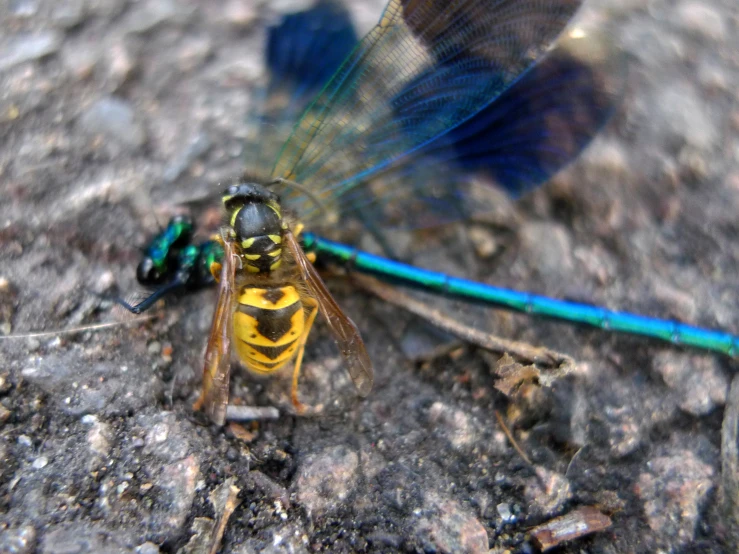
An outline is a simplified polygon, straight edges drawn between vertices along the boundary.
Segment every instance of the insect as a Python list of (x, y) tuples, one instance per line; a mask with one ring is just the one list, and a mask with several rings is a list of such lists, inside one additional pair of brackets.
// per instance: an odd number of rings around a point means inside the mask
[[(458, 174), (487, 167), (502, 187), (517, 195), (538, 184), (576, 155), (608, 117), (612, 99), (599, 90), (576, 65), (567, 73), (568, 56), (555, 51), (531, 68), (568, 22), (580, 3), (575, 1), (523, 2), (390, 0), (377, 26), (355, 47), (292, 129), (285, 124), (299, 103), (287, 82), (306, 71), (285, 63), (267, 90), (267, 101), (287, 115), (262, 117), (270, 127), (270, 143), (286, 128), (290, 132), (271, 167), (259, 167), (259, 159), (248, 162), (245, 178), (222, 195), (227, 220), (214, 240), (197, 247), (189, 243), (188, 222), (174, 221), (155, 240), (138, 272), (153, 284), (164, 283), (147, 300), (128, 309), (142, 311), (171, 289), (218, 283), (218, 298), (205, 356), (202, 394), (196, 405), (218, 424), (223, 423), (228, 399), (231, 347), (250, 371), (270, 374), (293, 360), (292, 401), (298, 413), (308, 411), (298, 398), (298, 381), (306, 341), (318, 312), (324, 314), (359, 393), (365, 396), (372, 388), (373, 370), (358, 330), (333, 300), (299, 241), (302, 234), (306, 250), (337, 259), (385, 279), (470, 300), (693, 345), (737, 355), (739, 339), (729, 334), (511, 291), (431, 273), (338, 244), (302, 230), (304, 224), (329, 226), (346, 217), (357, 217), (379, 236), (386, 225), (414, 227), (458, 219), (476, 210), (466, 202), (475, 192)], [(557, 143), (557, 132), (547, 135), (525, 118), (509, 120), (517, 108), (528, 113), (540, 97), (556, 99), (551, 110), (570, 115), (571, 143)], [(575, 99), (581, 85), (594, 115), (577, 112), (578, 101), (551, 94), (561, 88)], [(329, 11), (338, 9), (331, 3), (321, 3)], [(303, 86), (301, 99), (312, 86)]]

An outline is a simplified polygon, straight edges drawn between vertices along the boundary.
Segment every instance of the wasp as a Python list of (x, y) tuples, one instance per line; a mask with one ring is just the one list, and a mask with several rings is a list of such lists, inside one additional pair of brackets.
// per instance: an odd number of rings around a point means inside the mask
[[(373, 368), (358, 328), (336, 303), (298, 240), (303, 227), (292, 215), (283, 212), (278, 194), (259, 183), (243, 182), (228, 187), (221, 197), (227, 220), (213, 240), (197, 248), (206, 253), (200, 262), (190, 265), (196, 268), (207, 262), (211, 276), (218, 284), (217, 300), (204, 360), (202, 392), (194, 407), (202, 410), (217, 424), (224, 424), (228, 402), (232, 348), (248, 371), (261, 375), (270, 375), (294, 361), (290, 399), (298, 414), (304, 414), (312, 410), (298, 398), (298, 383), (308, 336), (319, 312), (323, 314), (343, 356), (350, 375), (360, 395), (367, 396), (373, 385)], [(195, 273), (184, 275), (181, 262), (176, 263), (180, 283), (202, 279)], [(140, 265), (139, 272), (154, 265), (147, 256)], [(222, 249), (214, 255), (214, 243)], [(137, 312), (142, 305), (130, 307)], [(150, 306), (150, 297), (143, 302)], [(176, 244), (173, 240), (166, 247)]]

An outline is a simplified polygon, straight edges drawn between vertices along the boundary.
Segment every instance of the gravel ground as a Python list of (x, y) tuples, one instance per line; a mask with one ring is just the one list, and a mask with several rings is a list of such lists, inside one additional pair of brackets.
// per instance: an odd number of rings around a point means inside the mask
[[(587, 505), (612, 518), (612, 527), (561, 547), (557, 552), (732, 552), (739, 546), (739, 481), (736, 460), (739, 385), (728, 395), (736, 363), (724, 357), (487, 310), (488, 325), (502, 336), (560, 350), (576, 358), (576, 371), (550, 388), (526, 386), (512, 399), (495, 390), (496, 356), (462, 344), (422, 364), (408, 360), (409, 340), (430, 332), (406, 313), (354, 290), (346, 280), (332, 279), (329, 286), (363, 333), (376, 367), (376, 388), (366, 400), (357, 400), (324, 328), (317, 329), (308, 349), (302, 393), (308, 401), (326, 404), (324, 415), (216, 428), (191, 412), (214, 299), (209, 291), (170, 302), (157, 319), (110, 330), (0, 342), (0, 553), (207, 552), (206, 542), (226, 523), (221, 552), (536, 552), (531, 528)], [(139, 248), (156, 228), (152, 205), (240, 175), (247, 103), (260, 75), (264, 23), (289, 1), (263, 5), (163, 0), (14, 0), (0, 4), (0, 332), (7, 334), (115, 320), (110, 303), (99, 296), (132, 289)], [(582, 157), (551, 183), (505, 209), (496, 226), (473, 230), (492, 256), (478, 262), (488, 282), (739, 332), (739, 105), (739, 13), (735, 0), (592, 0), (582, 20), (602, 30), (631, 59), (628, 89), (618, 114)], [(288, 382), (236, 376), (231, 395), (251, 404), (285, 407)], [(353, 1), (352, 12), (364, 30), (377, 18), (382, 3)], [(533, 463), (528, 465), (511, 446), (494, 414), (498, 410)], [(446, 267), (449, 255), (439, 248), (417, 254), (430, 266)], [(238, 505), (227, 523), (222, 517), (229, 485), (239, 488)]]

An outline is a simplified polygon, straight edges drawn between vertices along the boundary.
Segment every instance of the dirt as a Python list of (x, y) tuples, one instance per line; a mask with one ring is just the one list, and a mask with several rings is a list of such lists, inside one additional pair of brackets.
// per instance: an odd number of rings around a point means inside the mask
[[(137, 2), (17, 0), (0, 6), (0, 191), (0, 324), (5, 335), (124, 320), (123, 327), (0, 341), (0, 552), (202, 552), (196, 541), (211, 532), (220, 514), (208, 496), (226, 482), (238, 488), (239, 504), (225, 526), (221, 552), (536, 552), (531, 528), (589, 505), (612, 518), (611, 527), (559, 547), (558, 552), (731, 552), (737, 549), (730, 435), (722, 448), (722, 425), (731, 430), (737, 411), (724, 409), (737, 362), (725, 356), (498, 311), (479, 312), (500, 336), (560, 350), (576, 359), (576, 370), (550, 387), (528, 385), (514, 398), (495, 389), (496, 356), (460, 342), (436, 351), (449, 337), (432, 333), (410, 315), (353, 288), (350, 279), (331, 278), (328, 285), (361, 330), (376, 368), (375, 388), (367, 399), (357, 398), (324, 326), (311, 335), (301, 391), (306, 402), (325, 404), (324, 414), (308, 418), (289, 415), (289, 376), (262, 381), (236, 372), (231, 396), (244, 404), (279, 407), (279, 420), (218, 428), (190, 410), (199, 389), (201, 360), (214, 302), (212, 290), (167, 301), (152, 320), (130, 322), (113, 306), (112, 295), (136, 289), (134, 270), (143, 244), (156, 230), (155, 206), (189, 197), (207, 185), (229, 182), (241, 173), (247, 110), (262, 73), (263, 28), (283, 6), (230, 1), (223, 4), (153, 0)], [(629, 2), (600, 0), (588, 3), (580, 20), (607, 36), (629, 63), (628, 83), (616, 115), (581, 157), (547, 184), (517, 202), (503, 202), (503, 215), (493, 224), (468, 229), (486, 258), (476, 260), (478, 280), (739, 333), (739, 103), (739, 11), (734, 0)], [(455, 244), (430, 245), (410, 248), (431, 269), (459, 269)], [(360, 29), (366, 30), (380, 14), (381, 2), (350, 4)], [(494, 412), (501, 413), (531, 464), (515, 452)], [(412, 361), (421, 344), (436, 352), (430, 361)]]

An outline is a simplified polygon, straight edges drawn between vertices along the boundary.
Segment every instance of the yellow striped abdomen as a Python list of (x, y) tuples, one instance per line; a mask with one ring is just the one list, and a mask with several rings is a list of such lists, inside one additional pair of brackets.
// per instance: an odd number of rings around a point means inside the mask
[(251, 370), (257, 373), (268, 374), (281, 368), (295, 356), (305, 329), (306, 314), (300, 297), (296, 289), (290, 285), (268, 287), (245, 287), (241, 291), (233, 321), (234, 331), (234, 346), (242, 362)]

